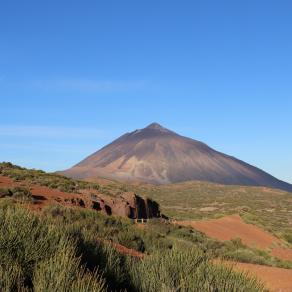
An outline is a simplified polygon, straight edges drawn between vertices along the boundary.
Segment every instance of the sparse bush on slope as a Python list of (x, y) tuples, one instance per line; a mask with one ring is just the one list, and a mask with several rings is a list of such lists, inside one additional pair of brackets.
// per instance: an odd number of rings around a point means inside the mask
[(9, 197), (13, 195), (13, 194), (10, 189), (6, 188), (0, 188), (0, 198)]
[(28, 201), (28, 202), (33, 200), (32, 194), (31, 194), (30, 190), (24, 187), (16, 187), (11, 190), (12, 194), (12, 197), (18, 200), (24, 201)]
[(24, 203), (27, 202), (33, 202), (34, 199), (33, 198), (32, 194), (28, 188), (22, 187), (17, 187), (13, 188), (0, 188), (0, 198), (12, 198), (17, 201), (20, 202)]
[[(98, 183), (93, 183), (71, 179), (64, 176), (53, 173), (47, 173), (41, 170), (29, 169), (23, 168), (12, 164), (8, 162), (2, 162), (0, 165), (0, 175), (9, 177), (15, 181), (19, 182), (20, 181), (25, 181), (33, 184), (37, 184), (48, 187), (53, 189), (57, 189), (61, 191), (70, 193), (77, 192), (82, 189), (89, 188), (87, 189), (98, 190), (102, 188)], [(118, 190), (115, 190), (116, 193)]]

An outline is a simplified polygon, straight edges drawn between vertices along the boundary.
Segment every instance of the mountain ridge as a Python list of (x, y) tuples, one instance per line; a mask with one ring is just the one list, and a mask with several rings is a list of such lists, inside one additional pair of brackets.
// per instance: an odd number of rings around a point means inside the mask
[(92, 179), (99, 177), (129, 182), (143, 182), (155, 184), (166, 184), (194, 180), (205, 181), (229, 185), (242, 185), (261, 186), (277, 188), (292, 192), (292, 185), (278, 179), (260, 169), (234, 157), (220, 152), (210, 147), (204, 143), (190, 138), (182, 136), (164, 127), (157, 123), (153, 123), (143, 129), (139, 129), (125, 134), (86, 158), (71, 168), (62, 172), (65, 175), (80, 179)]

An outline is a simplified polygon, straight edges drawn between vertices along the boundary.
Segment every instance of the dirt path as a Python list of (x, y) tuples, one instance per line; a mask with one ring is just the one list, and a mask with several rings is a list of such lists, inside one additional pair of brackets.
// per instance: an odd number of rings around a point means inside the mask
[(241, 238), (242, 242), (246, 245), (250, 247), (254, 247), (264, 249), (278, 245), (282, 244), (281, 240), (269, 233), (254, 225), (245, 223), (239, 215), (234, 215), (230, 216), (227, 216), (219, 219), (215, 219), (198, 221), (182, 221), (177, 223), (184, 226), (190, 226), (204, 233), (208, 236), (216, 239), (223, 240), (229, 240), (237, 238)]

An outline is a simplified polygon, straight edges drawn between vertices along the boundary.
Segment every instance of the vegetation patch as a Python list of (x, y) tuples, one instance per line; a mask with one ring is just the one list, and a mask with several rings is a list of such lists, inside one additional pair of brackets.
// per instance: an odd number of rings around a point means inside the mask
[[(199, 248), (194, 245), (191, 249), (183, 249), (178, 245), (174, 244), (171, 248), (162, 244), (158, 247), (162, 235), (146, 239), (155, 241), (157, 249), (152, 251), (142, 260), (137, 260), (117, 252), (108, 241), (99, 241), (98, 238), (109, 238), (127, 241), (127, 236), (132, 236), (135, 228), (130, 220), (105, 216), (92, 211), (82, 210), (75, 210), (55, 207), (38, 216), (14, 204), (0, 205), (0, 221), (4, 223), (0, 227), (0, 291), (115, 291), (119, 290), (132, 291), (202, 291), (198, 287), (208, 287), (209, 291), (224, 291), (222, 287), (230, 287), (237, 291), (262, 291), (263, 287), (256, 280), (232, 271), (228, 268), (216, 266), (210, 261), (210, 257)], [(144, 230), (137, 230), (136, 236), (140, 236), (138, 247), (144, 239), (139, 232), (148, 232)], [(168, 234), (173, 233), (167, 226)], [(120, 235), (125, 232), (126, 238)]]
[(0, 188), (0, 198), (9, 197), (10, 197), (16, 200), (24, 202), (31, 202), (33, 201), (33, 197), (29, 189), (28, 188), (20, 187), (16, 187), (14, 188)]

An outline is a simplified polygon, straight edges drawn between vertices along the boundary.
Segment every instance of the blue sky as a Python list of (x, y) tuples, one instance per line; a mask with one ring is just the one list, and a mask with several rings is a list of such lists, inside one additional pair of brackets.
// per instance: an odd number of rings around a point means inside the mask
[(203, 141), (218, 150), (235, 156), (259, 167), (282, 179), (292, 183), (292, 134), (292, 53), (292, 1), (249, 0), (241, 1), (190, 0), (176, 1), (149, 0), (145, 1), (100, 1), (94, 0), (82, 1), (66, 0), (36, 1), (9, 0), (0, 2), (0, 161), (11, 161), (20, 165), (53, 171), (69, 167), (125, 132), (141, 128), (154, 121), (185, 135)]

